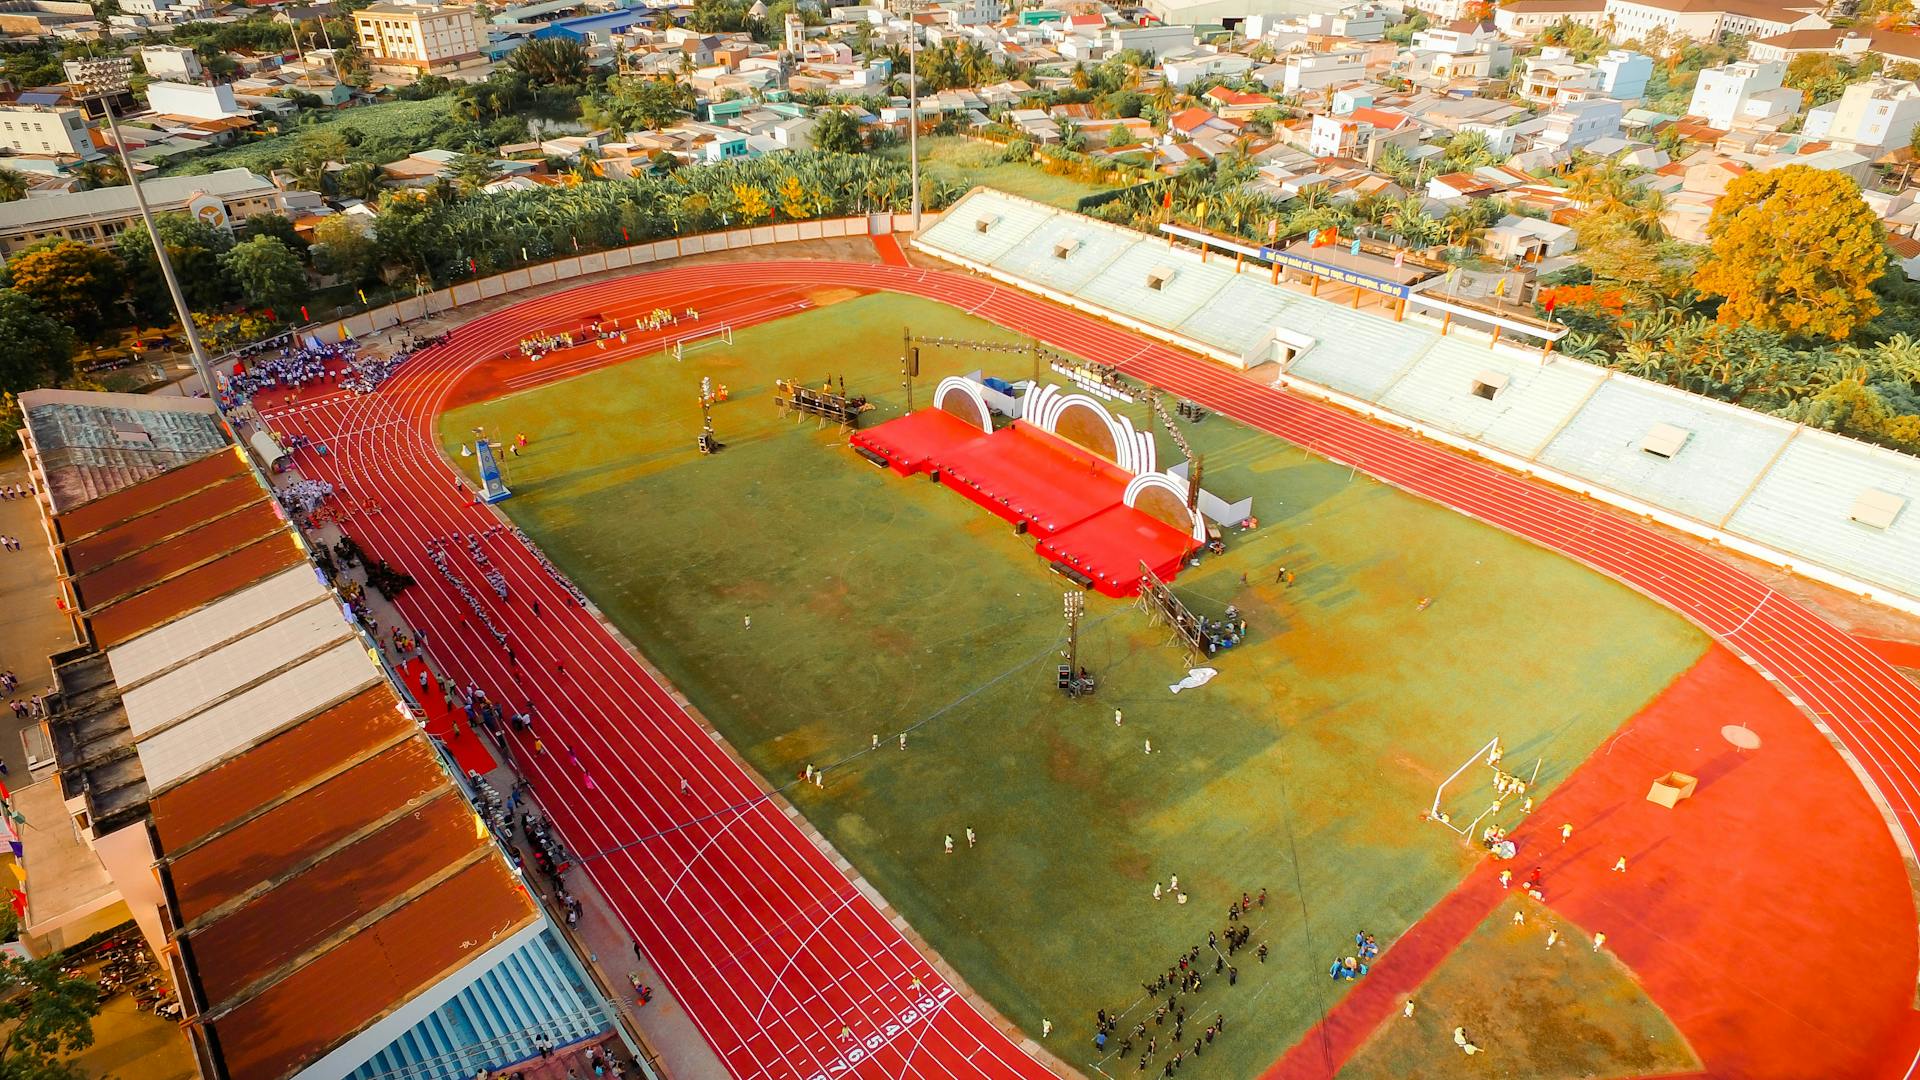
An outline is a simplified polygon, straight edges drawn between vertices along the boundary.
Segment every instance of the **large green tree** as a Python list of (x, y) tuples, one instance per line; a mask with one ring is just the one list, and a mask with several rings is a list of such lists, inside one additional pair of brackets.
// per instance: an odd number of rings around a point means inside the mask
[(295, 301), (308, 290), (308, 282), (304, 268), (298, 256), (280, 240), (267, 236), (260, 236), (236, 244), (219, 259), (247, 302), (260, 307), (281, 308)]
[[(189, 304), (196, 309), (222, 307), (233, 299), (233, 287), (218, 259), (234, 244), (232, 235), (186, 214), (163, 214), (154, 221)], [(142, 319), (166, 323), (175, 316), (146, 231), (140, 227), (123, 230), (116, 240), (116, 250), (127, 266), (128, 290)]]
[(32, 961), (0, 956), (0, 1024), (7, 1032), (0, 1040), (0, 1080), (83, 1080), (87, 1073), (63, 1059), (93, 1044), (92, 1020), (100, 1011), (99, 990), (95, 982), (63, 974), (58, 957)]
[(114, 306), (123, 292), (126, 266), (115, 254), (72, 240), (53, 240), (31, 247), (13, 258), (7, 266), (13, 288), (30, 297), (42, 311), (55, 314), (85, 340), (93, 340), (119, 319)]
[(378, 248), (373, 238), (359, 220), (342, 214), (323, 219), (315, 228), (312, 252), (315, 266), (320, 272), (336, 275), (352, 284), (370, 279), (379, 266)]
[(815, 114), (811, 137), (813, 147), (818, 150), (837, 153), (858, 153), (864, 149), (864, 140), (858, 123), (847, 110), (827, 109)]
[(32, 298), (16, 289), (0, 289), (0, 390), (13, 393), (57, 384), (71, 375), (74, 334), (67, 325), (43, 312)]
[(1880, 223), (1851, 178), (1833, 171), (1794, 165), (1742, 175), (1731, 183), (1708, 223), (1710, 251), (1697, 268), (1693, 282), (1702, 294), (1723, 298), (1718, 314), (1722, 323), (1756, 326), (1798, 336), (1844, 339), (1881, 309), (1872, 286), (1885, 272), (1886, 252)]
[(513, 71), (524, 76), (536, 89), (563, 86), (576, 86), (586, 83), (589, 55), (582, 43), (566, 38), (547, 38), (529, 41), (510, 53), (509, 64)]

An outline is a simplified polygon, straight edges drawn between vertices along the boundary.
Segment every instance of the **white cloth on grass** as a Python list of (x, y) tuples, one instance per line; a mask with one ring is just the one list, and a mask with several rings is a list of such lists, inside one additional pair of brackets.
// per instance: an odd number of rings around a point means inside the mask
[(1210, 667), (1198, 667), (1190, 670), (1187, 677), (1176, 684), (1172, 684), (1169, 688), (1171, 692), (1177, 694), (1183, 690), (1197, 688), (1206, 684), (1218, 674), (1217, 670)]

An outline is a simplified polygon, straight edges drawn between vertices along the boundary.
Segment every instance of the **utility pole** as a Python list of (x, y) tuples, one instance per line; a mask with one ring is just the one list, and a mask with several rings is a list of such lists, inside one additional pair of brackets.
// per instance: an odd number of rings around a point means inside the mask
[(69, 70), (70, 78), (81, 100), (98, 99), (106, 116), (117, 153), (189, 347), (193, 364), (210, 398), (217, 398), (219, 390), (211, 369), (211, 363), (192, 318), (184, 294), (118, 130), (112, 102), (112, 96), (128, 91), (131, 77), (131, 60), (123, 56), (82, 59), (72, 62)]
[(919, 160), (917, 150), (917, 132), (919, 124), (917, 66), (917, 42), (920, 34), (915, 16), (921, 8), (921, 0), (895, 0), (895, 10), (905, 16), (908, 28), (909, 84), (909, 125), (911, 201), (912, 227), (916, 234), (920, 231), (922, 210)]

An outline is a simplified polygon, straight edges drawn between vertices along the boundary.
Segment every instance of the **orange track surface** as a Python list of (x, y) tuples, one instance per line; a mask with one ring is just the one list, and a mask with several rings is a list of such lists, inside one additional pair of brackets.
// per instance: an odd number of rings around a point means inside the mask
[[(1535, 865), (1543, 868), (1547, 904), (1582, 928), (1608, 934), (1607, 946), (1629, 965), (1716, 1077), (1863, 1077), (1885, 1068), (1884, 1047), (1898, 1044), (1910, 1020), (1918, 947), (1911, 895), (1902, 860), (1877, 811), (1839, 755), (1778, 691), (1722, 647), (1715, 646), (1589, 760), (1512, 835), (1521, 850), (1516, 860), (1487, 863), (1384, 952), (1374, 971), (1266, 1076), (1271, 1080), (1331, 1076), (1377, 1026), (1397, 1016), (1400, 1004), (1502, 900), (1497, 871), (1512, 868), (1516, 890)], [(1645, 800), (1651, 781), (1669, 771), (1687, 772), (1700, 780), (1695, 795), (1671, 810)], [(1721, 737), (1720, 728), (1742, 722), (1763, 739), (1759, 750), (1741, 754)], [(1562, 846), (1558, 830), (1564, 822), (1575, 826), (1571, 841)], [(1629, 860), (1625, 874), (1610, 870), (1621, 855)], [(1576, 937), (1566, 947), (1591, 948)]]

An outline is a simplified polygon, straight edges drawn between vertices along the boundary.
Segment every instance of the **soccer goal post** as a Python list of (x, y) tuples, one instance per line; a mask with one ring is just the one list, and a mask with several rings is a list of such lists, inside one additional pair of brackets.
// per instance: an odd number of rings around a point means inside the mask
[[(1487, 817), (1499, 808), (1498, 802), (1492, 799), (1464, 826), (1455, 820), (1453, 815), (1441, 806), (1449, 788), (1477, 766), (1483, 766), (1499, 774), (1500, 768), (1493, 756), (1496, 749), (1502, 745), (1497, 735), (1483, 745), (1451, 774), (1437, 785), (1432, 803), (1427, 815), (1429, 819), (1444, 825), (1459, 834), (1467, 835)], [(1525, 780), (1529, 787), (1537, 782), (1542, 760), (1537, 758)], [(1470, 779), (1463, 787), (1470, 791), (1473, 785)]]
[(673, 354), (676, 360), (682, 360), (688, 352), (703, 346), (715, 344), (732, 345), (733, 341), (732, 329), (729, 323), (702, 332), (685, 336), (676, 340), (673, 347)]

